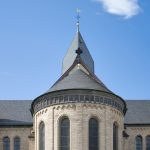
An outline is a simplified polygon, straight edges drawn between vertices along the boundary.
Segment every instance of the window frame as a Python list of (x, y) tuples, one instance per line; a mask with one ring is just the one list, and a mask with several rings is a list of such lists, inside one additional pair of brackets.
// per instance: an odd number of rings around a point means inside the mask
[[(10, 149), (10, 138), (8, 136), (4, 136), (6, 137), (3, 137), (3, 150), (11, 150)], [(6, 149), (8, 148), (4, 146), (6, 146), (5, 143), (6, 145), (5, 141), (6, 143), (5, 139), (9, 140), (6, 142), (8, 142), (7, 145), (9, 145), (8, 149)]]
[[(17, 136), (14, 138), (14, 150), (18, 150), (18, 149), (16, 149), (16, 146), (18, 146), (17, 148), (19, 147), (19, 150), (20, 150), (21, 147), (21, 140), (19, 136)], [(17, 139), (18, 140), (17, 142), (19, 141), (19, 144), (18, 143), (16, 144), (16, 141), (15, 140)], [(19, 139), (19, 140), (18, 139)], [(19, 146), (18, 146), (19, 145)]]
[[(66, 150), (70, 150), (70, 144), (71, 146), (70, 141), (71, 143), (70, 139), (71, 135), (69, 134), (71, 133), (70, 128), (70, 121), (69, 117), (65, 116), (64, 116), (60, 118), (59, 123), (59, 150), (62, 150), (63, 145), (62, 147), (62, 139), (63, 141), (62, 137), (63, 139), (62, 132), (62, 122), (67, 119), (68, 123), (68, 129), (66, 130), (69, 130), (65, 132), (67, 133), (68, 131), (68, 135), (65, 137), (68, 138), (67, 144), (68, 142), (68, 147), (66, 147)], [(64, 134), (64, 133), (63, 132), (63, 134)], [(64, 149), (63, 148), (63, 150), (64, 150)]]
[[(146, 138), (146, 150), (149, 150), (150, 150), (150, 139), (150, 135), (147, 135)], [(147, 139), (147, 138), (149, 138), (149, 144)], [(149, 149), (148, 149), (148, 148), (149, 148)]]
[[(39, 134), (38, 132), (39, 136), (39, 141), (38, 139), (39, 144), (39, 148), (37, 149), (41, 150), (45, 150), (45, 124), (42, 120), (39, 124), (39, 129), (38, 127), (39, 131)], [(43, 134), (43, 138), (42, 136)]]
[[(100, 148), (99, 143), (99, 136), (100, 138), (99, 131), (99, 121), (96, 117), (92, 117), (89, 119), (88, 126), (88, 142), (89, 142), (88, 146), (88, 150), (93, 150), (93, 146), (90, 144), (94, 143), (90, 140), (92, 140), (92, 138), (96, 138), (97, 142), (97, 146), (94, 147), (96, 148), (94, 149), (99, 150), (99, 146)], [(94, 130), (92, 126), (91, 128), (91, 122), (93, 119), (96, 123), (96, 129), (97, 127), (96, 132), (96, 136), (94, 135), (95, 136), (91, 135), (93, 136), (90, 135), (92, 131), (93, 133), (95, 129)]]
[(118, 136), (118, 134), (119, 130), (118, 132), (119, 128), (118, 124), (119, 123), (115, 122), (113, 124), (113, 150), (119, 150), (118, 139), (119, 141)]
[(140, 150), (143, 150), (143, 137), (141, 135), (137, 135), (135, 138), (135, 150), (139, 150), (140, 149), (136, 149), (138, 148), (137, 145), (137, 138), (140, 138), (141, 140), (141, 149)]

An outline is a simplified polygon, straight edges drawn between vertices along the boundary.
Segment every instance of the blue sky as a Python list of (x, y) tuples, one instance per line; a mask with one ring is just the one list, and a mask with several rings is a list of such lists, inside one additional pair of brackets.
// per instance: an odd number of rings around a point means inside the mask
[(62, 60), (71, 42), (76, 31), (76, 9), (77, 7), (81, 9), (81, 14), (80, 25), (81, 33), (91, 53), (95, 62), (95, 74), (105, 83), (108, 88), (125, 99), (150, 99), (150, 18), (150, 1), (146, 0), (121, 0), (121, 3), (117, 0), (64, 0), (6, 0), (4, 1), (0, 1), (0, 99), (4, 100), (11, 99), (33, 99), (41, 94), (51, 87), (54, 82), (60, 77)]

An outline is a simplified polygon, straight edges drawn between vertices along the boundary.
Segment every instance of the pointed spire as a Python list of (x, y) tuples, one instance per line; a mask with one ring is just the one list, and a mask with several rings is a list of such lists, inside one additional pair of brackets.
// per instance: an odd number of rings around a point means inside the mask
[(62, 74), (64, 74), (72, 65), (78, 56), (81, 59), (82, 61), (93, 74), (94, 72), (94, 62), (92, 57), (82, 37), (79, 29), (80, 21), (79, 23), (80, 15), (80, 11), (81, 10), (77, 9), (77, 32), (73, 40), (71, 45), (68, 50), (67, 53), (64, 58), (62, 66)]
[[(94, 62), (92, 57), (82, 37), (80, 32), (77, 32), (67, 52), (64, 58), (62, 68), (62, 74), (64, 74), (71, 66), (74, 62), (77, 56), (78, 56), (78, 52), (80, 53), (80, 58), (91, 72), (94, 73)], [(82, 51), (75, 51), (79, 49), (83, 51), (81, 52)]]
[(80, 30), (80, 12), (81, 12), (79, 8), (78, 7), (76, 11), (77, 13), (77, 21), (76, 26), (77, 24), (77, 32), (81, 31)]

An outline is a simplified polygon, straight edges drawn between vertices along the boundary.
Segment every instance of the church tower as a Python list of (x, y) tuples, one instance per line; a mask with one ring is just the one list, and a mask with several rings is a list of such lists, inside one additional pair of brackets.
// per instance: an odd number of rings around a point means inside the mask
[(77, 25), (78, 29), (73, 40), (71, 45), (66, 54), (63, 61), (62, 70), (62, 75), (49, 90), (35, 99), (32, 104), (32, 110), (34, 119), (35, 139), (35, 150), (123, 150), (123, 141), (122, 134), (124, 130), (124, 116), (126, 112), (126, 104), (124, 100), (109, 90), (95, 74), (94, 71), (94, 62), (92, 57), (83, 39), (79, 30), (79, 21)]

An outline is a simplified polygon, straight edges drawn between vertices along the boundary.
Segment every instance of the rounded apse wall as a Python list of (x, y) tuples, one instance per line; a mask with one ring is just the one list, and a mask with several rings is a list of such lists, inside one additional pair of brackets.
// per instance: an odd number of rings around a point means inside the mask
[(98, 149), (105, 150), (113, 150), (114, 140), (114, 124), (116, 124), (118, 129), (117, 132), (117, 150), (122, 149), (122, 132), (124, 129), (124, 115), (126, 108), (125, 102), (119, 97), (113, 94), (106, 93), (98, 91), (86, 90), (69, 90), (65, 91), (59, 91), (40, 96), (33, 102), (32, 107), (34, 114), (35, 141), (35, 150), (40, 150), (40, 146), (39, 148), (41, 138), (39, 133), (40, 133), (39, 125), (43, 122), (45, 126), (44, 132), (44, 139), (42, 139), (44, 142), (44, 150), (60, 150), (61, 144), (61, 121), (66, 117), (69, 121), (69, 146), (70, 150), (89, 150), (90, 142), (90, 119), (95, 119), (97, 122), (97, 141)]

